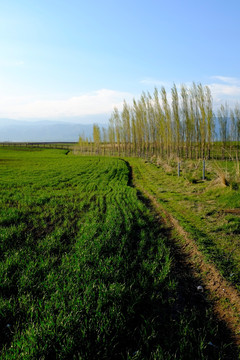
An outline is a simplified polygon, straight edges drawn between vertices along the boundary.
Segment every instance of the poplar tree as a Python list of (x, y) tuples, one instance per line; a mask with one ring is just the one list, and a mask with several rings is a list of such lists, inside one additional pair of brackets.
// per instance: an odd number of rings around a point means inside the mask
[(193, 142), (195, 145), (195, 155), (196, 159), (201, 158), (201, 142), (200, 121), (200, 111), (198, 105), (198, 90), (197, 85), (193, 82), (190, 92), (190, 116), (192, 120), (191, 120), (194, 125), (192, 126), (194, 127), (193, 132)]
[(157, 133), (157, 151), (159, 156), (160, 154), (163, 158), (164, 152), (164, 137), (166, 125), (164, 116), (163, 111), (160, 104), (159, 95), (157, 88), (155, 88), (154, 93), (154, 111)]
[(147, 100), (147, 109), (149, 128), (149, 138), (151, 155), (154, 155), (155, 152), (157, 147), (157, 123), (154, 109), (153, 100), (150, 94), (151, 93), (148, 93)]
[(182, 118), (184, 133), (185, 150), (185, 154), (188, 159), (190, 151), (191, 126), (190, 119), (189, 103), (188, 100), (188, 93), (187, 89), (185, 85), (182, 85), (181, 88), (182, 109)]
[(101, 134), (100, 131), (100, 127), (96, 124), (94, 124), (93, 127), (93, 137), (95, 152), (98, 153), (100, 152)]
[(167, 158), (169, 158), (171, 151), (171, 144), (172, 131), (171, 124), (171, 111), (167, 98), (167, 94), (165, 89), (163, 85), (161, 88), (161, 96), (163, 109), (164, 113), (165, 123), (166, 124), (165, 129), (165, 146), (166, 150)]
[(175, 84), (174, 84), (172, 90), (171, 88), (172, 100), (172, 105), (173, 121), (175, 149), (178, 158), (179, 156), (180, 158), (180, 117), (179, 100), (177, 88)]
[(80, 152), (83, 152), (83, 148), (84, 140), (83, 134), (82, 133), (79, 137), (78, 143), (79, 147), (78, 146), (77, 153), (80, 149)]
[(230, 109), (230, 121), (231, 119), (230, 126), (230, 138), (231, 142), (237, 141), (237, 131), (236, 120), (235, 116), (234, 109)]
[(108, 137), (111, 148), (111, 152), (113, 156), (115, 149), (115, 134), (114, 119), (112, 115), (109, 120), (108, 133)]
[(131, 144), (130, 145), (131, 140), (131, 136), (130, 117), (130, 110), (125, 100), (124, 100), (123, 104), (123, 108), (121, 116), (122, 122), (122, 137), (124, 148), (125, 156), (127, 153), (130, 154), (130, 150)]
[(148, 156), (149, 148), (149, 143), (150, 139), (149, 132), (148, 111), (147, 106), (147, 97), (145, 93), (143, 92), (141, 96), (141, 98), (139, 102), (139, 106), (141, 113), (141, 127), (142, 147), (142, 153), (147, 156)]
[(189, 104), (189, 113), (191, 128), (190, 150), (191, 154), (190, 153), (191, 160), (193, 157), (193, 152), (195, 149), (195, 157), (198, 158), (198, 142), (197, 137), (198, 121), (196, 115), (196, 109), (197, 109), (195, 100), (194, 98), (192, 89), (190, 89)]
[(200, 132), (201, 153), (202, 160), (203, 159), (205, 158), (206, 140), (206, 116), (205, 101), (205, 97), (204, 90), (202, 84), (198, 84), (197, 88), (198, 90), (197, 98), (200, 114), (199, 122)]
[(234, 111), (236, 122), (236, 139), (238, 143), (238, 149), (239, 151), (240, 143), (240, 107), (239, 103), (236, 103), (235, 108), (234, 106)]
[(222, 103), (219, 110), (218, 108), (218, 119), (220, 127), (220, 137), (222, 145), (222, 159), (224, 159), (224, 156), (226, 148), (228, 137), (228, 116), (229, 112), (228, 105), (226, 102), (224, 106)]
[(208, 159), (212, 158), (211, 157), (211, 146), (213, 139), (214, 130), (215, 126), (214, 121), (212, 103), (212, 97), (211, 92), (208, 86), (205, 86), (205, 94), (206, 110), (207, 128), (207, 139), (208, 155)]
[(119, 112), (117, 108), (115, 107), (114, 106), (113, 117), (115, 131), (116, 141), (117, 142), (118, 156), (120, 156), (121, 138), (121, 120)]
[(137, 102), (134, 98), (133, 102), (133, 106), (135, 125), (136, 138), (137, 152), (138, 156), (140, 156), (142, 155), (143, 145), (143, 140), (142, 136), (143, 130), (142, 118), (142, 114), (141, 110), (140, 101)]
[[(133, 105), (128, 105), (124, 99), (122, 113), (115, 107), (109, 122), (108, 137), (113, 152), (117, 143), (118, 156), (123, 151), (124, 155), (133, 153), (139, 156), (146, 156), (154, 154), (169, 158), (171, 154), (175, 154), (178, 158), (185, 155), (188, 158), (193, 158), (195, 148), (195, 157), (200, 158), (211, 157), (211, 152), (214, 135), (214, 120), (211, 91), (207, 86), (203, 87), (201, 83), (197, 85), (194, 82), (191, 88), (181, 85), (180, 97), (175, 83), (171, 89), (171, 103), (168, 101), (166, 89), (162, 86), (160, 92), (155, 87), (153, 96), (149, 93), (142, 93), (140, 99), (137, 101), (133, 98)], [(239, 116), (240, 112), (239, 107), (231, 113), (234, 120), (235, 128), (239, 140), (240, 134), (240, 123)], [(224, 118), (220, 110), (219, 119), (220, 124)], [(220, 136), (223, 138), (223, 131)], [(219, 126), (223, 130), (223, 125)]]
[[(131, 130), (132, 146), (132, 150), (135, 156), (137, 156), (137, 139), (136, 122), (136, 117), (135, 112), (132, 106), (131, 111), (131, 116), (130, 120), (131, 124)], [(135, 100), (133, 98), (133, 104)]]
[(104, 156), (105, 154), (108, 140), (107, 131), (107, 129), (105, 127), (102, 127), (102, 135), (103, 151)]

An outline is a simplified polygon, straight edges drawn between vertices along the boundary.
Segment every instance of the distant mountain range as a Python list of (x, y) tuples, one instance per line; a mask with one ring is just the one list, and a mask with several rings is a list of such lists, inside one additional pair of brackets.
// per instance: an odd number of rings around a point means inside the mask
[(92, 137), (93, 123), (97, 123), (101, 127), (106, 127), (107, 121), (107, 117), (105, 121), (105, 125), (101, 122), (105, 119), (96, 116), (90, 119), (87, 119), (89, 123), (88, 124), (80, 123), (76, 123), (76, 119), (66, 119), (62, 121), (50, 121), (46, 120), (36, 121), (24, 121), (8, 119), (0, 119), (0, 142), (6, 142), (4, 141), (15, 142), (77, 142), (80, 135), (84, 134), (88, 138)]

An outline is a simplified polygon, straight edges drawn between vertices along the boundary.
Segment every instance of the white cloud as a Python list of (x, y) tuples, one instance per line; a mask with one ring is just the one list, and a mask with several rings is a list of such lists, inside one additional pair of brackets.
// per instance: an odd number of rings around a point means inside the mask
[(42, 99), (40, 100), (29, 97), (0, 97), (0, 118), (27, 119), (55, 118), (68, 117), (73, 117), (98, 114), (111, 113), (114, 107), (114, 106), (121, 107), (124, 99), (129, 103), (132, 99), (134, 94), (106, 89), (102, 89), (100, 90), (83, 94), (69, 98), (58, 100)]
[(234, 77), (218, 76), (212, 76), (211, 78), (216, 80), (220, 80), (222, 82), (229, 84), (240, 84), (240, 79)]
[(240, 98), (240, 79), (236, 78), (237, 77), (215, 76), (210, 77), (215, 80), (215, 82), (208, 84), (212, 94), (215, 107), (218, 107), (219, 104), (226, 102), (228, 102), (229, 106), (234, 106), (234, 105)]
[(226, 96), (231, 96), (235, 97), (240, 96), (240, 86), (235, 85), (223, 84), (213, 83), (208, 85), (211, 90), (212, 94), (214, 95), (221, 96), (219, 95)]

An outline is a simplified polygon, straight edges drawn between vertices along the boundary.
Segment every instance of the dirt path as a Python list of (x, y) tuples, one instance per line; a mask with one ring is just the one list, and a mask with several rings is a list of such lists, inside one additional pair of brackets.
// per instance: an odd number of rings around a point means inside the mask
[(219, 319), (224, 322), (229, 330), (234, 341), (240, 347), (240, 296), (238, 291), (230, 284), (226, 281), (212, 263), (207, 262), (202, 253), (198, 249), (197, 245), (187, 232), (183, 229), (175, 218), (170, 214), (158, 203), (157, 199), (144, 189), (137, 184), (134, 184), (149, 201), (155, 210), (159, 215), (159, 221), (167, 226), (170, 230), (171, 240), (178, 250), (182, 253), (184, 260), (186, 266), (191, 269), (192, 274), (199, 280), (200, 291), (202, 291), (206, 294), (208, 299), (214, 304), (214, 311)]

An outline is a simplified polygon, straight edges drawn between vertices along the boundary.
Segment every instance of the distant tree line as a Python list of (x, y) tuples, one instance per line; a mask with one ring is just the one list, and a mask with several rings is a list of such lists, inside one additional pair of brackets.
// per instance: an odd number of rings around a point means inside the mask
[(209, 159), (218, 152), (218, 156), (224, 158), (239, 149), (240, 135), (240, 108), (237, 103), (233, 109), (229, 109), (227, 104), (221, 105), (215, 116), (213, 112), (212, 96), (209, 87), (193, 83), (190, 88), (183, 84), (178, 92), (175, 83), (171, 89), (171, 99), (167, 95), (166, 90), (163, 85), (159, 91), (156, 87), (153, 94), (143, 92), (139, 100), (134, 99), (131, 105), (124, 100), (123, 107), (121, 111), (115, 107), (109, 121), (108, 128), (101, 128), (96, 123), (93, 127), (93, 143), (83, 136), (79, 138), (79, 143), (82, 147), (96, 153), (124, 156), (133, 156), (148, 157), (156, 155), (166, 159), (173, 157), (195, 159)]

